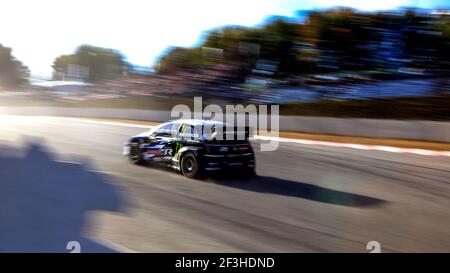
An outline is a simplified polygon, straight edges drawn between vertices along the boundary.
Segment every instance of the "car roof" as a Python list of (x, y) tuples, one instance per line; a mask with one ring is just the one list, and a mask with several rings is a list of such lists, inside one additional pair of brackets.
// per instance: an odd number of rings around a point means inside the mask
[(169, 122), (176, 123), (183, 123), (196, 126), (201, 125), (226, 125), (226, 123), (218, 121), (212, 120), (193, 119), (180, 119), (176, 120), (173, 120)]

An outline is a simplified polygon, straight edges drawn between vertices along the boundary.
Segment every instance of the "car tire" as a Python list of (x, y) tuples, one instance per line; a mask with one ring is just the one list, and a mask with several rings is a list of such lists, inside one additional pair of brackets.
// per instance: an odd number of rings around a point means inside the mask
[(249, 167), (244, 170), (244, 176), (246, 179), (250, 179), (256, 177), (257, 175), (254, 167)]
[(139, 143), (137, 142), (130, 144), (130, 148), (129, 157), (130, 161), (137, 165), (142, 165), (144, 162), (144, 160), (142, 152), (140, 150)]
[(180, 167), (181, 173), (185, 176), (189, 178), (198, 178), (200, 177), (202, 172), (200, 163), (199, 162), (195, 155), (191, 152), (186, 152), (182, 157), (180, 163)]

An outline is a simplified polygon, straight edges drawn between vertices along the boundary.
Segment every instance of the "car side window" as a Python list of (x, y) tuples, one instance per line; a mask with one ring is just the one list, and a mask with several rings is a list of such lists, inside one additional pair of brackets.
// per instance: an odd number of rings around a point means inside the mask
[(186, 124), (182, 124), (182, 125), (179, 131), (180, 132), (180, 136), (184, 138), (185, 137), (189, 137), (191, 134), (191, 126)]
[(180, 132), (180, 136), (181, 138), (190, 139), (194, 139), (197, 137), (198, 137), (197, 131), (195, 127), (195, 126), (187, 124), (182, 124), (179, 131)]

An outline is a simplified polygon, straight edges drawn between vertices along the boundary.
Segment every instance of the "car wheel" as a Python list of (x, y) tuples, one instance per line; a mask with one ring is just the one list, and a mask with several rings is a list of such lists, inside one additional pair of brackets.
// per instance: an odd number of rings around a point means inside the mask
[(180, 168), (183, 175), (189, 178), (197, 178), (199, 177), (201, 172), (199, 163), (197, 159), (193, 153), (189, 152), (185, 153), (187, 154), (184, 154), (181, 160), (180, 164)]
[(256, 176), (257, 176), (256, 172), (254, 167), (249, 167), (244, 169), (244, 176), (246, 179), (250, 179), (255, 177)]
[(140, 150), (139, 143), (131, 143), (129, 157), (130, 161), (131, 161), (135, 164), (140, 165), (144, 163), (144, 159), (141, 151)]

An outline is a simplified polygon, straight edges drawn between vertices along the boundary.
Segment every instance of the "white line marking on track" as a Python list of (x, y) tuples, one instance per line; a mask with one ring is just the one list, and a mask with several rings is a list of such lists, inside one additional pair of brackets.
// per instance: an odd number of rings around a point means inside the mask
[[(263, 140), (280, 141), (278, 142), (293, 143), (311, 145), (321, 145), (325, 146), (338, 147), (351, 148), (365, 150), (374, 150), (397, 153), (407, 153), (420, 155), (433, 156), (445, 156), (450, 157), (450, 151), (438, 151), (422, 149), (406, 148), (394, 147), (390, 146), (372, 145), (367, 145), (347, 143), (332, 142), (324, 141), (320, 141), (301, 139), (294, 139), (278, 137), (273, 137), (256, 135), (253, 139)], [(118, 122), (112, 122), (78, 119), (81, 121), (103, 124), (119, 126), (135, 127), (142, 128), (151, 128), (154, 126), (147, 126), (135, 124), (122, 123)]]
[(89, 123), (96, 124), (106, 125), (119, 126), (127, 127), (144, 128), (149, 129), (153, 127), (155, 126), (151, 126), (135, 124), (120, 122), (101, 121), (85, 119), (81, 118), (70, 118), (60, 117), (56, 117), (57, 119), (72, 120)]
[(395, 147), (389, 146), (371, 145), (367, 145), (347, 143), (332, 142), (324, 141), (320, 141), (301, 139), (294, 139), (278, 137), (273, 137), (256, 135), (254, 138), (260, 140), (269, 140), (273, 141), (277, 140), (281, 142), (292, 143), (304, 144), (309, 145), (319, 145), (335, 147), (341, 147), (358, 149), (365, 150), (375, 150), (388, 152), (399, 153), (408, 153), (421, 155), (432, 156), (445, 156), (450, 157), (450, 151), (438, 151), (422, 149), (406, 148)]
[[(406, 148), (394, 147), (390, 146), (372, 145), (355, 144), (351, 143), (345, 143), (322, 141), (311, 140), (301, 139), (295, 139), (279, 137), (275, 137), (256, 135), (253, 139), (263, 140), (267, 140), (272, 141), (276, 140), (280, 142), (291, 143), (303, 144), (308, 145), (318, 145), (334, 147), (338, 147), (351, 148), (365, 150), (373, 150), (389, 152), (396, 153), (405, 153), (421, 155), (430, 156), (443, 156), (450, 157), (450, 151), (438, 151), (422, 149)], [(128, 127), (143, 128), (149, 129), (155, 126), (148, 126), (136, 124), (119, 122), (99, 121), (95, 120), (91, 120), (80, 118), (74, 118), (56, 117), (54, 118), (69, 120), (73, 120), (90, 123), (107, 125)]]

